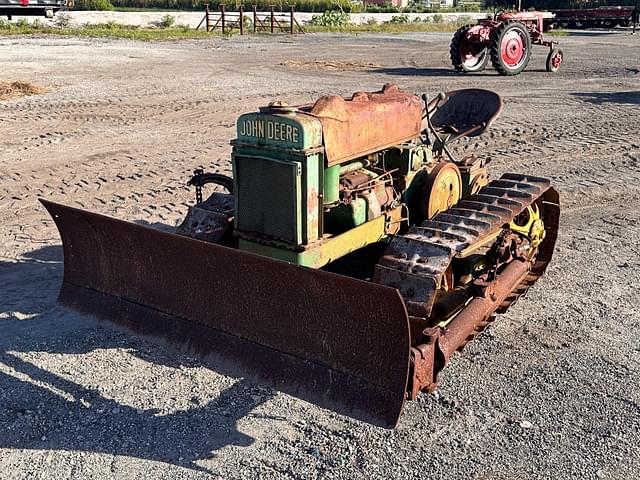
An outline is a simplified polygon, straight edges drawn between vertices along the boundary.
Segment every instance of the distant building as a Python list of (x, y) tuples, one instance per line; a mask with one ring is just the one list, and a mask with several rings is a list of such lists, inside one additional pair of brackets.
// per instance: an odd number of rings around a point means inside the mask
[(434, 8), (448, 8), (456, 6), (457, 3), (460, 3), (459, 0), (418, 0), (417, 2), (425, 7)]
[(377, 5), (387, 5), (389, 4), (397, 8), (401, 8), (409, 6), (410, 3), (421, 5), (425, 7), (434, 8), (448, 8), (456, 6), (459, 3), (461, 3), (460, 0), (416, 0), (412, 1), (408, 0), (364, 0), (364, 4)]
[[(362, 0), (367, 5), (391, 5), (397, 8), (407, 7), (411, 4), (418, 5), (429, 8), (450, 8), (459, 6), (463, 6), (464, 0)], [(468, 2), (471, 3), (480, 3), (478, 2)]]
[(364, 0), (364, 3), (368, 5), (391, 5), (397, 8), (401, 8), (406, 7), (410, 4), (409, 0)]

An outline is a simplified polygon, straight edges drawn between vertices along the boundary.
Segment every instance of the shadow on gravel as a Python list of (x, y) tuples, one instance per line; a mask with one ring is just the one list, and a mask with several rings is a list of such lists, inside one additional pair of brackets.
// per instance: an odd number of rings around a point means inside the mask
[(134, 220), (133, 223), (144, 226), (156, 229), (162, 231), (170, 233), (175, 233), (177, 227), (158, 222), (149, 222), (145, 220), (142, 219), (138, 220)]
[[(372, 69), (369, 72), (391, 75), (416, 76), (461, 76), (464, 75), (452, 69), (420, 67), (385, 67)], [(485, 76), (489, 76), (492, 74), (486, 73), (478, 73), (473, 75)]]
[[(8, 295), (0, 297), (0, 312), (14, 312), (0, 319), (0, 403), (0, 448), (99, 452), (164, 462), (200, 471), (210, 472), (194, 462), (214, 456), (216, 451), (226, 446), (250, 446), (255, 439), (238, 431), (236, 423), (274, 395), (241, 379), (205, 405), (193, 396), (190, 409), (162, 415), (155, 409), (137, 409), (105, 397), (98, 391), (81, 385), (22, 359), (19, 352), (44, 352), (48, 354), (82, 354), (101, 349), (125, 349), (145, 361), (162, 365), (195, 367), (204, 365), (218, 371), (228, 373), (210, 362), (204, 363), (182, 355), (169, 353), (140, 338), (98, 324), (90, 318), (81, 316), (57, 306), (55, 302), (62, 275), (62, 247), (47, 246), (27, 254), (18, 263), (0, 261), (0, 284), (9, 284)], [(96, 369), (94, 377), (99, 378), (102, 372)]]
[(630, 91), (626, 92), (604, 92), (574, 93), (571, 95), (581, 98), (583, 101), (595, 104), (605, 104), (612, 103), (621, 104), (640, 105), (640, 91)]
[(579, 30), (564, 30), (563, 33), (570, 37), (588, 37), (605, 36), (615, 34), (630, 34), (632, 29), (628, 28), (629, 29), (601, 29)]
[[(446, 68), (412, 67), (386, 67), (373, 69), (369, 70), (370, 72), (390, 75), (415, 76), (443, 76), (464, 78), (475, 77), (498, 77), (498, 75), (488, 63), (487, 68), (484, 72), (463, 73), (455, 71), (452, 66), (450, 69)], [(546, 73), (546, 70), (542, 69), (535, 69), (531, 68), (526, 70), (528, 72)]]

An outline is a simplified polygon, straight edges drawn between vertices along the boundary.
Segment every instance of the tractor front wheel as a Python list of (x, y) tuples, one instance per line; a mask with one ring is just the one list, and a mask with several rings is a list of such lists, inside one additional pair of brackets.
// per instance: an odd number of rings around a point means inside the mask
[(523, 71), (526, 67), (530, 59), (531, 51), (531, 38), (526, 26), (519, 22), (515, 21), (505, 22), (495, 29), (491, 37), (491, 47), (490, 51), (492, 63), (494, 67), (500, 75), (516, 75)]
[(554, 73), (558, 71), (563, 63), (564, 57), (562, 49), (558, 48), (553, 48), (549, 53), (547, 57), (546, 64), (546, 68), (547, 72), (551, 72)]
[(465, 25), (457, 30), (452, 39), (450, 46), (450, 56), (453, 66), (457, 71), (464, 72), (475, 72), (484, 70), (489, 58), (488, 49), (480, 41), (479, 31), (482, 27), (478, 25)]

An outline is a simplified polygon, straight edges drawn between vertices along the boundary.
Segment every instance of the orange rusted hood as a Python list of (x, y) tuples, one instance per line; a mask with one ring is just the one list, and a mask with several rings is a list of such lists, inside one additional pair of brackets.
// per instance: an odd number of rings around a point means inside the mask
[(423, 103), (420, 98), (413, 94), (401, 91), (396, 85), (386, 84), (380, 92), (355, 92), (350, 100), (339, 96), (324, 96), (317, 100), (309, 113), (319, 119), (322, 125), (327, 166), (335, 165), (406, 141), (416, 137), (420, 133), (423, 108)]

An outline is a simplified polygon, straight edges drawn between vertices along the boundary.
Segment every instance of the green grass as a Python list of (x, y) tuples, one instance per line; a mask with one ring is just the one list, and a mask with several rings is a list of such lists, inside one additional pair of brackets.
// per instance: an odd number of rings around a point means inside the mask
[(176, 7), (174, 8), (149, 8), (127, 7), (116, 6), (110, 11), (120, 12), (153, 13), (161, 12), (180, 13), (187, 13), (200, 12), (204, 17), (204, 8), (200, 8), (186, 9)]
[[(41, 23), (29, 24), (22, 22), (18, 24), (0, 21), (0, 35), (30, 35), (37, 36), (44, 35), (89, 37), (96, 38), (116, 38), (147, 41), (164, 41), (190, 39), (202, 39), (222, 35), (220, 30), (207, 33), (202, 29), (198, 30), (182, 26), (173, 26), (169, 28), (155, 28), (130, 26), (113, 23), (60, 28), (45, 26)], [(452, 32), (458, 27), (454, 24), (444, 23), (408, 23), (406, 24), (376, 24), (354, 25), (339, 27), (315, 26), (303, 26), (305, 32), (326, 32), (349, 33), (357, 34), (370, 32), (385, 33), (422, 32)], [(227, 33), (232, 35), (240, 33), (237, 29)]]
[(395, 33), (418, 32), (453, 32), (459, 27), (454, 23), (416, 23), (396, 24), (385, 23), (381, 24), (370, 24), (341, 26), (303, 26), (304, 32), (332, 32), (355, 33)]
[(209, 38), (213, 36), (220, 36), (221, 32), (207, 32), (191, 28), (178, 26), (169, 28), (148, 28), (122, 25), (118, 24), (102, 24), (78, 27), (61, 28), (25, 25), (7, 27), (0, 23), (0, 35), (32, 35), (37, 36), (44, 35), (89, 37), (96, 38), (116, 38), (147, 41), (162, 41)]
[(563, 30), (551, 30), (549, 31), (544, 33), (545, 35), (556, 36), (570, 36), (570, 32)]

